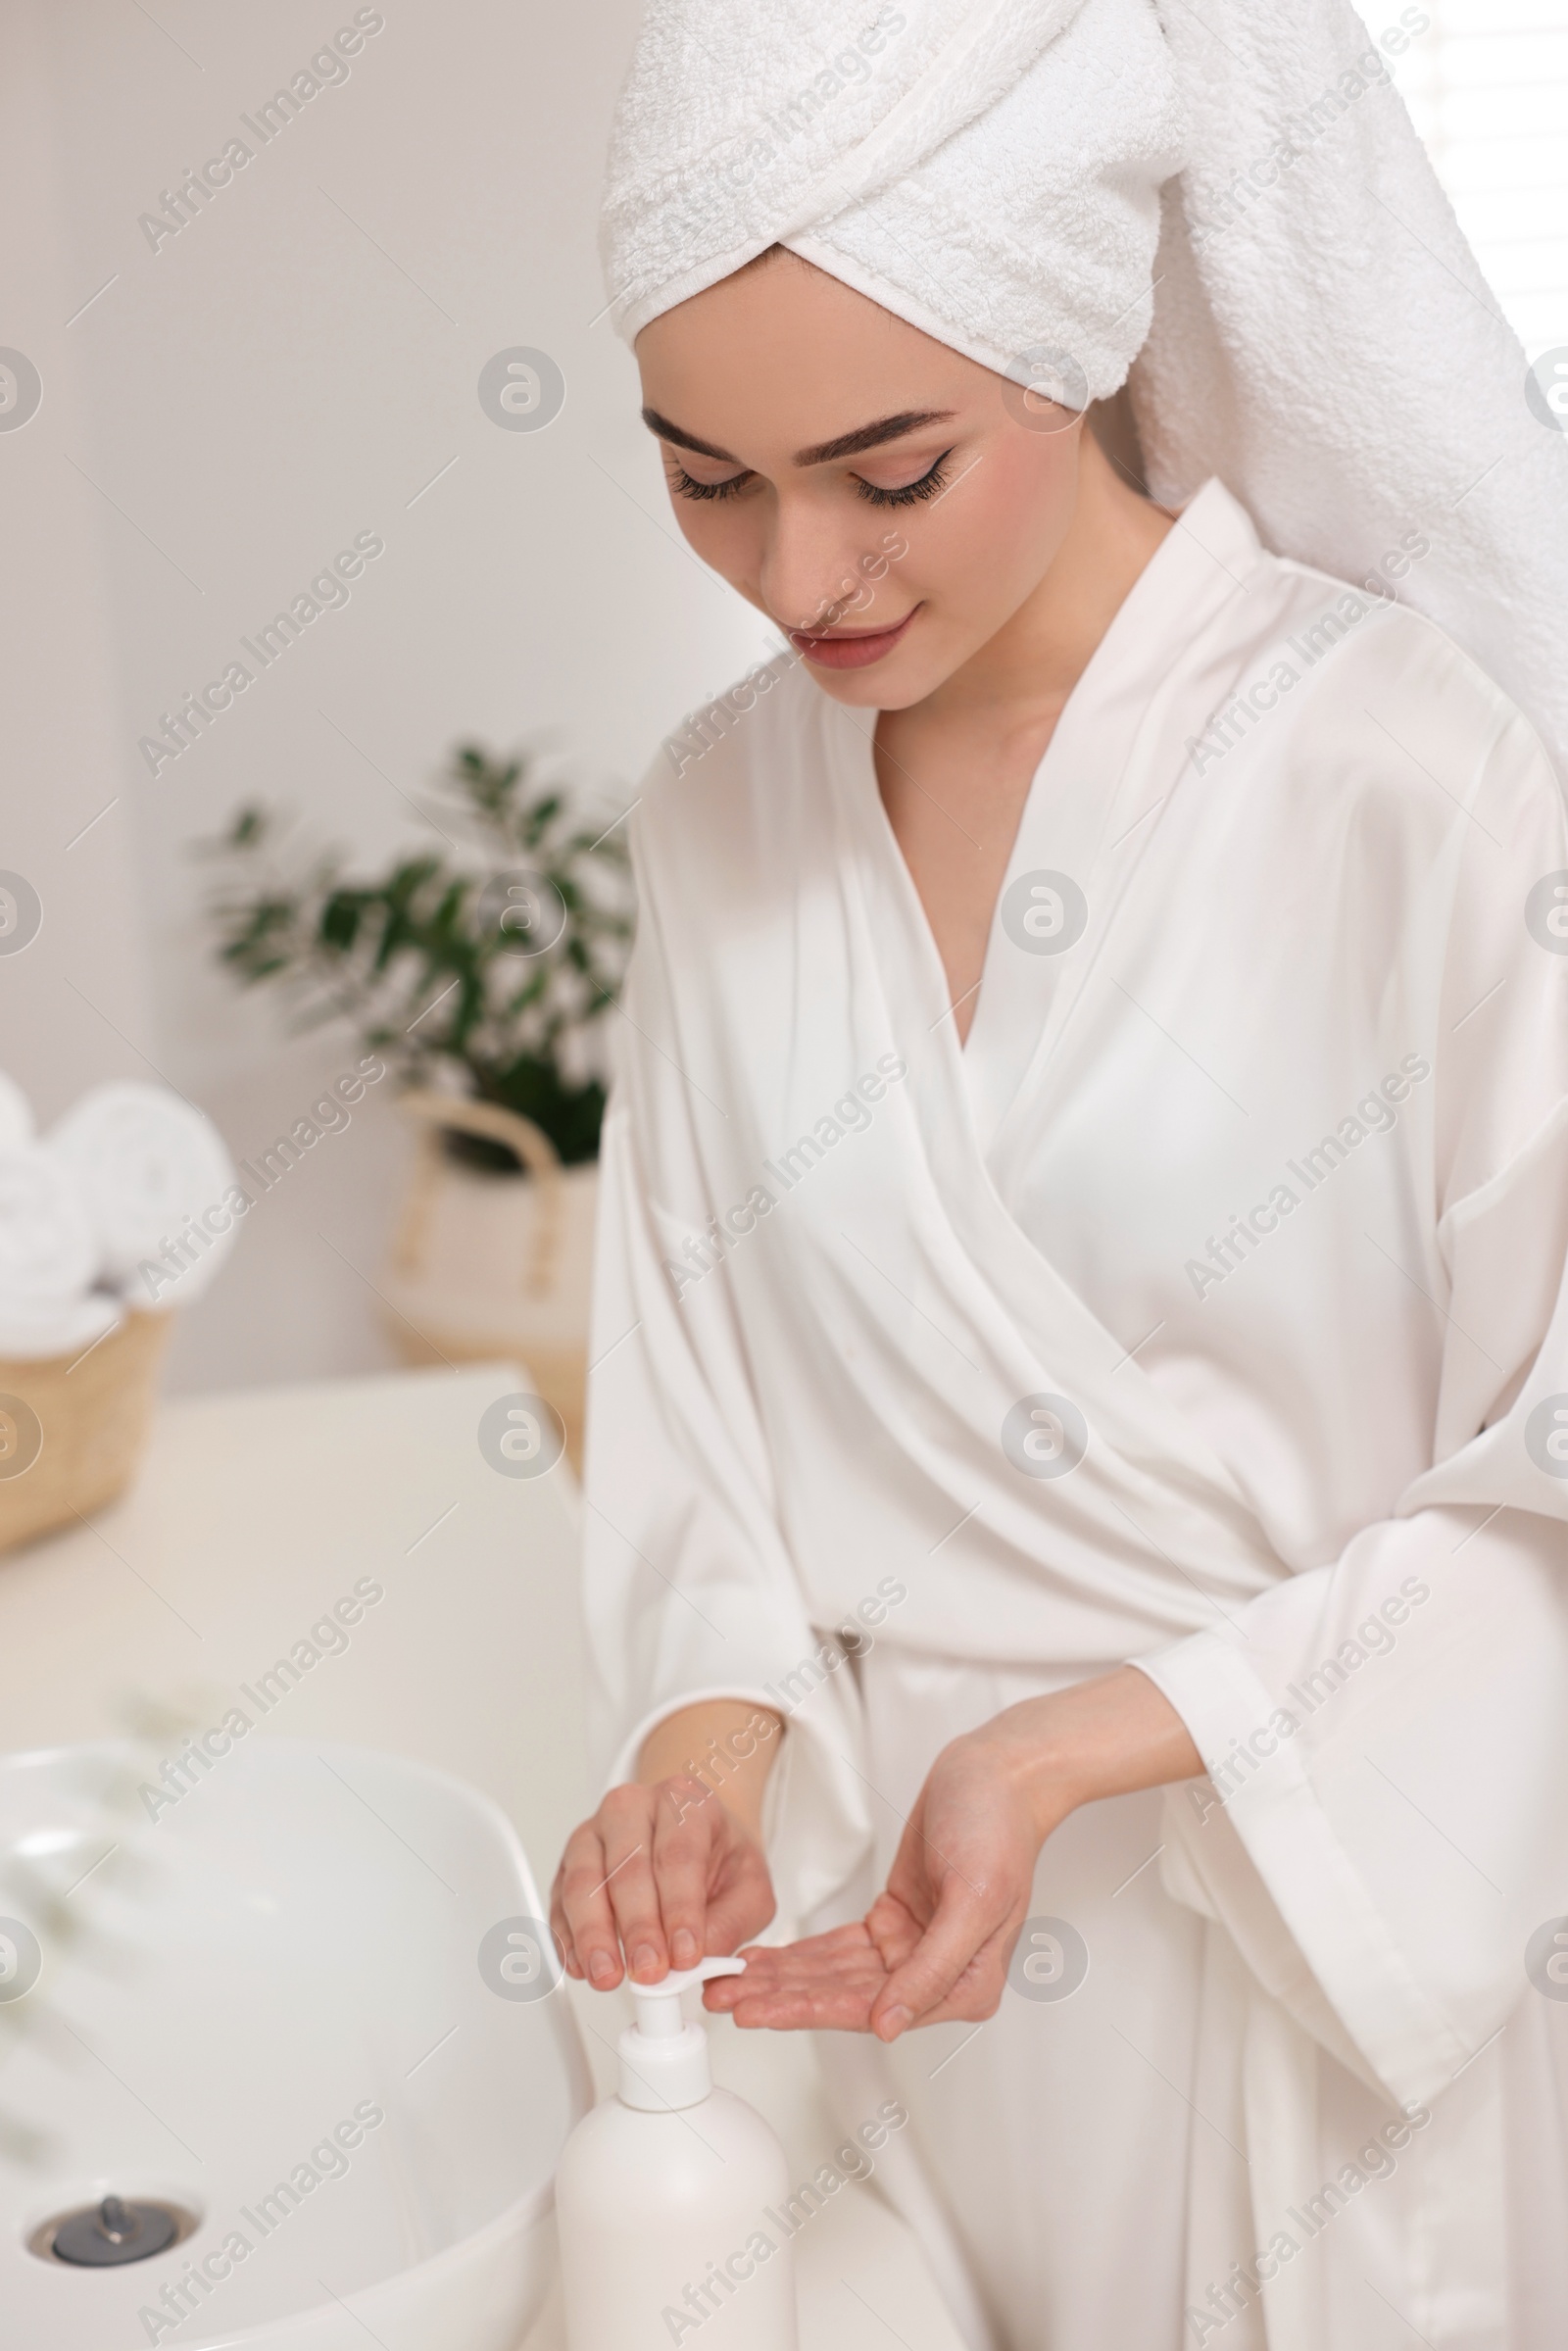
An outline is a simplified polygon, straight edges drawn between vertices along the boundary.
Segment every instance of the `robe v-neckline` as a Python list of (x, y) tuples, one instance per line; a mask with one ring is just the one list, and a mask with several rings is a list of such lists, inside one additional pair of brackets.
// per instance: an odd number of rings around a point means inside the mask
[[(1121, 790), (1140, 730), (1162, 682), (1193, 642), (1238, 592), (1261, 550), (1247, 513), (1215, 476), (1193, 497), (1137, 577), (1075, 683), (1031, 780), (990, 922), (975, 1010), (966, 1037), (959, 1040), (942, 956), (922, 899), (883, 803), (875, 767), (875, 712), (868, 727), (841, 706), (829, 706), (829, 719), (841, 722), (845, 779), (861, 818), (857, 833), (910, 940), (929, 1037), (955, 1060), (982, 1156), (988, 1154), (1030, 1065), (1068, 1008), (1090, 955), (1022, 953), (1006, 923), (1010, 894), (1026, 875), (1064, 873), (1082, 889), (1094, 912), (1107, 850), (1120, 846), (1117, 825), (1146, 836), (1155, 808), (1128, 808)], [(1086, 950), (1102, 925), (1086, 918)]]
[[(999, 1168), (1016, 1100), (1018, 1117), (1040, 1115), (1043, 1062), (1095, 967), (1126, 888), (1181, 777), (1167, 759), (1172, 696), (1193, 700), (1195, 666), (1220, 686), (1234, 663), (1233, 603), (1263, 555), (1248, 515), (1215, 479), (1189, 506), (1138, 579), (1080, 679), (1035, 776), (992, 926), (978, 1012), (965, 1049), (955, 1036), (941, 955), (878, 791), (870, 738), (854, 713), (825, 703), (821, 748), (839, 821), (845, 869), (892, 1038), (910, 1072), (906, 1103), (933, 1185), (934, 1235), (945, 1226), (1035, 1359), (1035, 1387), (1072, 1396), (1092, 1433), (1091, 1449), (1109, 1496), (1102, 1532), (1107, 1560), (1128, 1541), (1122, 1527), (1161, 1529), (1152, 1550), (1217, 1609), (1216, 1592), (1252, 1594), (1283, 1572), (1253, 1506), (1208, 1438), (1087, 1301), (1019, 1218)], [(1073, 955), (1022, 951), (1000, 920), (1006, 890), (1038, 869), (1072, 872), (1052, 821), (1065, 808), (1091, 911)], [(982, 1030), (982, 1018), (996, 1018), (997, 1040)]]

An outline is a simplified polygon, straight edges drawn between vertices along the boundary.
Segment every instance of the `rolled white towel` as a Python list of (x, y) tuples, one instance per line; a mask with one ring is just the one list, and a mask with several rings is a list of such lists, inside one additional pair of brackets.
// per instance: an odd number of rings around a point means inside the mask
[(4, 1072), (0, 1070), (0, 1150), (7, 1150), (31, 1141), (34, 1135), (34, 1127), (29, 1103), (22, 1089)]
[(97, 1239), (100, 1275), (138, 1306), (162, 1308), (189, 1302), (204, 1291), (232, 1243), (232, 1224), (216, 1232), (208, 1218), (238, 1181), (219, 1131), (205, 1115), (169, 1090), (131, 1080), (99, 1085), (83, 1096), (51, 1133), (50, 1146), (76, 1171)]
[(123, 1320), (123, 1309), (119, 1299), (102, 1291), (90, 1291), (77, 1297), (35, 1306), (14, 1305), (0, 1302), (0, 1361), (39, 1361), (65, 1355), (77, 1356)]
[(0, 1151), (0, 1316), (49, 1314), (79, 1301), (90, 1289), (98, 1271), (99, 1248), (78, 1177), (74, 1168), (46, 1145), (27, 1142)]

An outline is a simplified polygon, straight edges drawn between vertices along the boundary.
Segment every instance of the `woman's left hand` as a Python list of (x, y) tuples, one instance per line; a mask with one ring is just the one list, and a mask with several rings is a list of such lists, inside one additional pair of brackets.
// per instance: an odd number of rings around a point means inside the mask
[(932, 1766), (901, 1839), (886, 1888), (863, 1920), (784, 1947), (750, 1947), (746, 1975), (715, 1980), (705, 1988), (707, 2006), (731, 2012), (741, 2027), (871, 2031), (890, 2041), (912, 2025), (990, 2018), (1000, 2005), (1011, 1950), (1031, 1906), (1036, 1859), (1046, 1838), (1080, 1802), (1200, 1775), (1204, 1767), (1180, 1718), (1148, 1676), (1126, 1667), (1093, 1682), (1013, 1707), (943, 1748)]

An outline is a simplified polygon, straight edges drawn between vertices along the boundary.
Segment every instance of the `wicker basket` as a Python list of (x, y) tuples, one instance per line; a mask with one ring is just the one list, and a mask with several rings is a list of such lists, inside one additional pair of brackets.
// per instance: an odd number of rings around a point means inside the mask
[[(418, 1152), (380, 1287), (388, 1308), (387, 1330), (404, 1360), (410, 1364), (518, 1358), (539, 1393), (562, 1418), (569, 1457), (580, 1468), (585, 1394), (592, 1234), (598, 1171), (594, 1165), (564, 1167), (551, 1141), (533, 1122), (499, 1105), (418, 1089), (400, 1096), (398, 1107), (419, 1127)], [(524, 1176), (480, 1173), (453, 1160), (442, 1146), (442, 1129), (455, 1129), (508, 1144), (522, 1164)]]
[(131, 1480), (148, 1436), (161, 1361), (172, 1321), (168, 1313), (130, 1312), (117, 1329), (84, 1351), (41, 1360), (0, 1360), (0, 1552), (85, 1515), (117, 1496)]

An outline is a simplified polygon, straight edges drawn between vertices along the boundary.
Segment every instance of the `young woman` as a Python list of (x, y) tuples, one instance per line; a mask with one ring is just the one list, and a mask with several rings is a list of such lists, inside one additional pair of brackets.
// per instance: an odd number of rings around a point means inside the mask
[[(904, 2197), (971, 2340), (1023, 2351), (1546, 2346), (1564, 2339), (1568, 2038), (1568, 825), (1552, 759), (1476, 651), (1561, 747), (1563, 445), (1525, 406), (1524, 369), (1349, 8), (1320, 0), (1271, 27), (1239, 2), (1159, 15), (1148, 0), (931, 0), (864, 21), (795, 8), (755, 24), (695, 0), (649, 18), (612, 159), (609, 269), (679, 523), (694, 550), (784, 632), (785, 649), (665, 747), (634, 815), (642, 918), (609, 1123), (590, 1432), (588, 1598), (608, 1792), (564, 1853), (552, 1912), (569, 1972), (605, 1988), (775, 1935), (708, 1999), (746, 2027), (813, 2028), (850, 2126), (893, 2089), (911, 2113)], [(1133, 385), (1153, 497), (1085, 425), (1142, 349)]]

